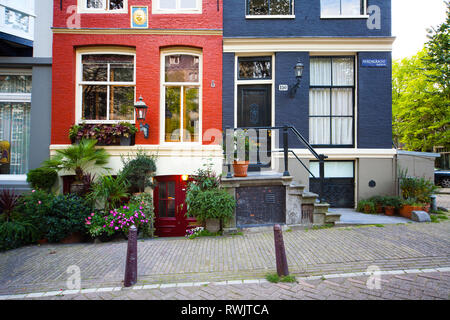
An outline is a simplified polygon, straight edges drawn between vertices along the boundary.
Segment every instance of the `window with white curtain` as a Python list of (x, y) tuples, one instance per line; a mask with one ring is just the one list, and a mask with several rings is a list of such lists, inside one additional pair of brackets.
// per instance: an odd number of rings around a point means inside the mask
[(30, 122), (31, 100), (31, 72), (20, 71), (16, 74), (10, 71), (4, 72), (0, 71), (0, 166), (0, 174), (26, 174), (28, 170), (28, 164), (30, 140)]
[(353, 146), (353, 137), (354, 93), (355, 89), (354, 70), (354, 57), (312, 57), (310, 60), (310, 71), (311, 75), (310, 79), (309, 131), (309, 140), (312, 145), (321, 146)]
[(367, 0), (320, 0), (321, 10), (321, 17), (324, 18), (330, 17), (334, 18), (343, 17), (343, 18), (350, 17), (359, 17), (367, 15)]

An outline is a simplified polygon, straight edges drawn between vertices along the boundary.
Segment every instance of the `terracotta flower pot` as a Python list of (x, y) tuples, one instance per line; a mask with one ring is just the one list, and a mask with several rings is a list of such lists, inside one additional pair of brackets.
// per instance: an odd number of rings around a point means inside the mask
[(423, 211), (427, 212), (428, 214), (430, 211), (431, 205), (429, 204), (425, 204), (423, 207)]
[(380, 204), (376, 204), (376, 212), (380, 214), (383, 213), (383, 206)]
[(48, 243), (48, 239), (44, 238), (45, 239), (41, 239), (36, 242), (40, 245), (47, 244)]
[(247, 177), (247, 173), (248, 169), (249, 161), (234, 161), (233, 166), (234, 172), (234, 176), (237, 177)]
[(389, 206), (385, 206), (384, 211), (385, 211), (385, 215), (390, 216), (394, 216), (395, 212), (395, 207)]
[(400, 208), (400, 215), (406, 218), (411, 219), (412, 212), (415, 211), (420, 211), (424, 208), (420, 206), (415, 206), (405, 205)]

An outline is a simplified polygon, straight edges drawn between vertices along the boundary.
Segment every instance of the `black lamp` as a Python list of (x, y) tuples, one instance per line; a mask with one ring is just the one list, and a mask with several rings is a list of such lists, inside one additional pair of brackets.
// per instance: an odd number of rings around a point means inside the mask
[(290, 92), (291, 99), (292, 98), (294, 98), (296, 94), (297, 90), (300, 86), (301, 79), (303, 74), (304, 66), (300, 61), (299, 59), (298, 61), (294, 68), (295, 74), (297, 81), (295, 85), (292, 88)]
[(144, 124), (142, 122), (146, 120), (146, 115), (148, 108), (143, 100), (142, 96), (140, 96), (139, 101), (135, 103), (134, 108), (135, 106), (136, 115), (136, 119), (139, 121), (143, 121), (140, 123), (140, 131), (144, 133), (145, 140), (146, 139), (148, 139), (149, 135), (149, 126), (148, 124)]

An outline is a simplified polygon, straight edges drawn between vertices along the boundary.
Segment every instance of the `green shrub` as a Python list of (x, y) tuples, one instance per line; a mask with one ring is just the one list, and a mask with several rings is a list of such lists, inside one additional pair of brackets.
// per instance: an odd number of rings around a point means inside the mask
[(5, 221), (0, 221), (0, 251), (8, 250), (16, 248), (36, 241), (36, 234), (37, 230), (31, 221), (25, 220), (15, 219), (17, 220)]
[(387, 206), (396, 208), (400, 208), (401, 206), (401, 200), (399, 197), (391, 196), (387, 196), (382, 198), (382, 205), (386, 207)]
[(400, 184), (401, 192), (403, 199), (414, 199), (420, 203), (431, 203), (431, 195), (435, 192), (437, 188), (432, 181), (430, 181), (424, 178), (420, 178), (403, 176), (400, 179)]
[(36, 169), (30, 170), (27, 174), (27, 182), (31, 184), (34, 189), (39, 189), (44, 190), (50, 192), (56, 181), (58, 176), (57, 172), (50, 168), (42, 167)]
[(374, 202), (370, 200), (362, 200), (358, 202), (357, 206), (357, 210), (358, 212), (367, 213), (375, 213), (376, 211), (376, 207)]
[(152, 179), (156, 171), (156, 156), (151, 155), (147, 155), (143, 150), (139, 150), (134, 158), (130, 159), (122, 158), (123, 166), (122, 172), (124, 176), (130, 184), (130, 192), (144, 192), (146, 187), (153, 187)]
[(223, 189), (213, 189), (204, 191), (196, 190), (192, 192), (188, 190), (186, 198), (187, 210), (187, 215), (195, 216), (199, 221), (203, 221), (210, 219), (228, 220), (233, 216), (236, 203), (234, 197), (229, 194)]
[(120, 174), (116, 177), (106, 175), (100, 177), (98, 181), (91, 186), (92, 191), (86, 195), (86, 199), (90, 202), (92, 206), (98, 204), (107, 212), (120, 206), (129, 195), (128, 191), (130, 184), (126, 178), (123, 174), (119, 173)]
[(59, 242), (74, 232), (85, 233), (85, 219), (90, 216), (91, 210), (83, 198), (73, 194), (68, 195), (58, 195), (51, 200), (49, 206), (49, 210), (44, 218), (44, 220), (48, 227), (46, 237), (50, 242)]

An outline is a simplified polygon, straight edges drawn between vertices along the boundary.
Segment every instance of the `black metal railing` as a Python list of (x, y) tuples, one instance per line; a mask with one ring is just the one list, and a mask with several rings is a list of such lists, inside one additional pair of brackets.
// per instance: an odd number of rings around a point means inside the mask
[[(259, 139), (259, 130), (267, 130), (269, 133), (273, 130), (282, 130), (282, 134), (283, 148), (281, 149), (271, 150), (271, 152), (283, 152), (284, 162), (284, 169), (283, 176), (290, 176), (289, 169), (289, 153), (293, 154), (294, 156), (313, 178), (317, 178), (314, 175), (293, 150), (289, 149), (289, 130), (293, 132), (293, 133), (298, 139), (311, 153), (319, 162), (319, 168), (320, 190), (319, 198), (321, 202), (324, 202), (324, 161), (329, 157), (323, 154), (318, 154), (308, 141), (307, 141), (295, 127), (291, 125), (284, 125), (286, 126), (263, 127), (243, 127), (235, 128), (225, 127), (223, 144), (225, 144), (228, 136), (232, 131), (234, 135), (235, 130), (256, 130), (257, 139)], [(231, 171), (231, 163), (226, 162), (227, 168), (227, 178), (232, 178)], [(260, 147), (257, 143), (257, 162), (259, 162)], [(227, 156), (224, 150), (225, 160)]]

